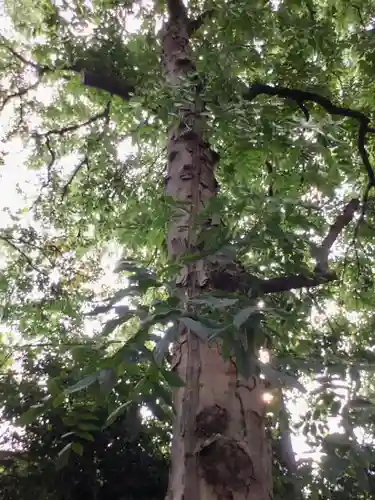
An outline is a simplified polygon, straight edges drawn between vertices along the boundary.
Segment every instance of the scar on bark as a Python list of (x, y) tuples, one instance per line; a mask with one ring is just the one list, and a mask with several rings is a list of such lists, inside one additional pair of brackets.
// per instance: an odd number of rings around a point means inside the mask
[(217, 435), (212, 438), (202, 445), (198, 453), (198, 462), (203, 476), (206, 482), (213, 487), (216, 492), (221, 494), (220, 498), (231, 498), (230, 493), (235, 492), (247, 491), (254, 481), (254, 468), (252, 460), (247, 451), (238, 442), (233, 439), (227, 438), (221, 435)]
[(216, 434), (223, 434), (226, 430), (228, 426), (229, 422), (229, 416), (228, 411), (224, 408), (218, 405), (213, 405), (213, 406), (204, 408), (196, 417), (196, 435), (201, 438), (203, 437), (208, 438)]

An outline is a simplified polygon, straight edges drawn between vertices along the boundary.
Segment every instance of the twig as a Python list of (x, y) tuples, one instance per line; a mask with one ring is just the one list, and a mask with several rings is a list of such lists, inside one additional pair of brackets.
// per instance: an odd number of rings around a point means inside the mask
[(7, 237), (0, 235), (0, 240), (4, 241), (5, 242), (11, 247), (19, 253), (29, 265), (30, 267), (40, 274), (47, 276), (49, 274), (45, 272), (36, 267), (30, 257), (26, 254), (16, 245), (9, 239)]
[(68, 192), (70, 186), (76, 176), (79, 172), (83, 166), (88, 166), (88, 158), (87, 154), (85, 154), (83, 159), (78, 163), (69, 179), (65, 185), (62, 191), (61, 198), (61, 200), (63, 200)]
[(5, 107), (12, 99), (16, 98), (20, 98), (22, 97), (30, 91), (34, 89), (39, 85), (40, 81), (40, 79), (38, 79), (38, 80), (29, 86), (18, 91), (13, 93), (6, 96), (1, 104), (0, 111), (1, 112), (3, 111)]
[(30, 66), (37, 70), (39, 74), (40, 70), (40, 66), (36, 63), (25, 58), (2, 40), (2, 42), (1, 46), (2, 46), (11, 53), (14, 57), (18, 59), (25, 65)]
[[(61, 200), (63, 200), (66, 195), (68, 191), (69, 187), (80, 170), (84, 165), (89, 166), (89, 162), (88, 153), (86, 152), (81, 162), (77, 165), (72, 174), (70, 178), (63, 188), (62, 193)], [(95, 139), (95, 143), (99, 142), (103, 136), (109, 124), (110, 116), (110, 109), (111, 101), (108, 101), (105, 111), (105, 116), (104, 114), (105, 121), (105, 125), (103, 129), (100, 133)]]
[(52, 135), (59, 135), (61, 136), (71, 132), (73, 132), (81, 128), (89, 125), (103, 118), (107, 120), (109, 118), (110, 108), (111, 101), (109, 101), (106, 106), (104, 110), (100, 112), (90, 118), (84, 122), (64, 127), (60, 129), (52, 129), (41, 135), (43, 137), (49, 137)]

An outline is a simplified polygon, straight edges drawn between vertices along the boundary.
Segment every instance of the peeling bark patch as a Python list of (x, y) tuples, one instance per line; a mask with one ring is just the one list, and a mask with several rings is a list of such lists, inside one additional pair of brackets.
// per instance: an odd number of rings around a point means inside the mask
[(207, 438), (212, 436), (216, 434), (223, 434), (228, 426), (229, 420), (229, 416), (228, 411), (224, 408), (217, 405), (212, 405), (214, 406), (204, 408), (196, 417), (196, 435), (201, 438), (203, 437)]
[(241, 492), (248, 489), (254, 481), (254, 469), (252, 461), (248, 453), (242, 447), (239, 443), (234, 440), (224, 438), (223, 436), (218, 436), (216, 439), (203, 446), (199, 452), (199, 464), (205, 480), (209, 484), (216, 490), (228, 492)]

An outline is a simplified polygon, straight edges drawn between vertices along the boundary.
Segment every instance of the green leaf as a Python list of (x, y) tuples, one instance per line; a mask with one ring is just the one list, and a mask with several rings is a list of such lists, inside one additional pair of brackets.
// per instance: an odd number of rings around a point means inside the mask
[(225, 309), (231, 307), (237, 303), (239, 299), (220, 297), (210, 296), (212, 297), (202, 298), (196, 299), (196, 298), (188, 300), (191, 304), (204, 305), (208, 306), (215, 309)]
[(225, 330), (225, 328), (216, 329), (205, 326), (204, 324), (189, 317), (181, 317), (180, 320), (189, 330), (197, 336), (203, 341), (207, 341), (211, 338), (216, 336)]
[(101, 427), (97, 424), (94, 424), (86, 422), (79, 421), (77, 424), (77, 428), (81, 431), (96, 431)]
[(170, 387), (174, 388), (177, 387), (183, 387), (185, 384), (181, 378), (175, 372), (166, 370), (162, 370), (163, 377), (164, 377)]
[(31, 406), (26, 412), (25, 412), (20, 416), (18, 420), (17, 425), (23, 426), (28, 425), (35, 421), (35, 420), (39, 415), (43, 414), (46, 408), (47, 407), (43, 404), (39, 404)]
[(63, 449), (59, 451), (58, 456), (57, 454), (56, 465), (57, 469), (61, 469), (67, 465), (68, 464), (71, 453), (73, 443), (68, 443)]
[(179, 309), (168, 309), (168, 310), (157, 312), (150, 315), (145, 318), (145, 319), (141, 321), (141, 328), (148, 328), (153, 325), (159, 323), (164, 324), (180, 316), (181, 312)]
[(113, 423), (118, 417), (124, 413), (126, 409), (126, 408), (133, 402), (129, 400), (118, 407), (112, 412), (110, 414), (107, 418), (106, 422), (106, 426), (107, 426)]
[(71, 449), (77, 454), (81, 456), (83, 455), (84, 448), (83, 448), (82, 444), (81, 444), (77, 442), (73, 442), (71, 446)]
[(117, 376), (113, 368), (105, 368), (99, 373), (98, 378), (99, 383), (100, 387), (100, 391), (105, 395), (107, 396), (112, 390), (116, 384), (117, 382)]
[(65, 439), (67, 437), (75, 435), (75, 432), (73, 431), (69, 431), (71, 432), (64, 433), (61, 437), (61, 439)]
[(94, 442), (94, 438), (92, 434), (86, 431), (80, 430), (76, 430), (74, 433), (76, 436), (81, 438), (87, 441)]
[(94, 374), (96, 375), (90, 375), (85, 377), (72, 386), (67, 388), (65, 391), (66, 394), (72, 394), (74, 393), (88, 388), (98, 380), (98, 374)]
[(124, 322), (124, 318), (120, 317), (121, 318), (114, 318), (106, 322), (106, 323), (101, 333), (102, 336), (105, 337), (109, 336), (117, 327), (122, 325)]
[(241, 310), (237, 313), (236, 314), (233, 320), (233, 323), (236, 327), (238, 329), (247, 321), (250, 316), (256, 312), (260, 312), (258, 306), (250, 306)]

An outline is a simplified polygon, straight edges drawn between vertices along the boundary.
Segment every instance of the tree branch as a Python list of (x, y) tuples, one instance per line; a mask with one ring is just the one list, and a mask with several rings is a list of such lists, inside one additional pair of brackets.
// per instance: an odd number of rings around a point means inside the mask
[(187, 25), (189, 21), (188, 20), (187, 11), (185, 6), (182, 0), (167, 0), (167, 8), (169, 16), (169, 21), (172, 22), (181, 21), (186, 25)]
[(110, 112), (111, 101), (109, 101), (103, 111), (102, 111), (91, 117), (87, 120), (83, 122), (72, 125), (67, 126), (60, 129), (52, 129), (40, 135), (43, 137), (49, 137), (52, 135), (59, 135), (61, 136), (67, 133), (73, 132), (81, 128), (89, 125), (99, 120), (99, 119), (103, 119), (108, 120)]
[(0, 235), (0, 240), (1, 240), (5, 242), (19, 254), (27, 263), (27, 264), (39, 274), (41, 274), (46, 276), (49, 274), (45, 271), (40, 269), (36, 266), (34, 264), (31, 258), (21, 249), (7, 237), (2, 235)]
[(268, 279), (257, 279), (254, 285), (252, 295), (275, 293), (287, 291), (292, 289), (309, 288), (337, 280), (337, 276), (335, 272), (329, 270), (328, 265), (328, 261), (329, 253), (333, 245), (343, 230), (352, 220), (356, 211), (359, 206), (359, 199), (352, 199), (344, 208), (341, 214), (338, 215), (334, 223), (330, 226), (329, 230), (320, 247), (316, 247), (313, 251), (316, 262), (315, 274), (307, 275), (300, 274), (288, 276), (284, 276)]
[(135, 87), (113, 76), (107, 76), (83, 69), (80, 70), (81, 76), (81, 80), (83, 84), (89, 87), (94, 88), (108, 92), (113, 95), (116, 95), (127, 101), (131, 98), (131, 96), (135, 91)]
[(304, 113), (307, 121), (309, 117), (308, 110), (305, 104), (307, 102), (313, 102), (323, 107), (326, 111), (332, 115), (341, 116), (356, 119), (359, 123), (359, 128), (357, 140), (357, 146), (368, 176), (368, 190), (375, 186), (375, 174), (373, 169), (369, 160), (369, 155), (366, 146), (366, 137), (367, 133), (375, 133), (375, 129), (369, 126), (370, 120), (365, 114), (359, 111), (334, 105), (329, 99), (316, 93), (312, 92), (282, 87), (275, 87), (264, 84), (257, 83), (250, 86), (247, 91), (243, 96), (244, 99), (251, 101), (261, 94), (276, 96), (287, 99), (294, 100)]
[(205, 22), (211, 18), (213, 13), (214, 13), (214, 9), (210, 9), (206, 11), (205, 11), (201, 14), (195, 19), (193, 19), (189, 20), (188, 25), (188, 35), (190, 36), (194, 34)]
[(69, 190), (70, 186), (75, 178), (83, 167), (84, 166), (88, 166), (89, 164), (87, 155), (84, 155), (83, 159), (78, 163), (74, 170), (72, 174), (64, 186), (61, 196), (61, 200), (63, 200), (67, 194)]
[(336, 218), (335, 222), (331, 225), (328, 233), (320, 246), (312, 249), (312, 255), (317, 259), (316, 272), (323, 274), (328, 273), (328, 263), (329, 253), (333, 245), (342, 231), (352, 220), (356, 211), (358, 210), (360, 204), (358, 199), (354, 198), (344, 207), (343, 212)]

